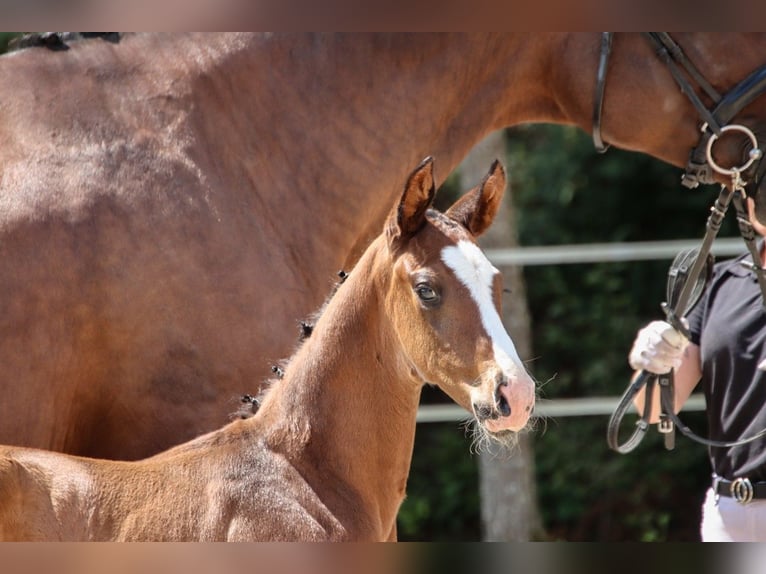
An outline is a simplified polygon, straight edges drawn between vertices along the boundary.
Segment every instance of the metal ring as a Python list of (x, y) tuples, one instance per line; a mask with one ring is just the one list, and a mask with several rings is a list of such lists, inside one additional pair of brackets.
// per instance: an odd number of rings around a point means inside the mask
[(740, 477), (736, 479), (731, 483), (730, 490), (732, 497), (739, 503), (744, 505), (748, 503), (753, 499), (754, 491), (753, 485), (749, 479)]
[(721, 134), (730, 131), (739, 131), (745, 134), (751, 141), (752, 147), (749, 153), (749, 157), (745, 164), (737, 168), (726, 169), (720, 166), (713, 160), (712, 153), (712, 147), (715, 141), (719, 138), (719, 134), (712, 134), (708, 140), (706, 152), (708, 162), (713, 169), (720, 174), (732, 176), (749, 168), (756, 160), (760, 159), (762, 152), (758, 146), (757, 138), (751, 130), (743, 125), (734, 124), (725, 126), (721, 128)]

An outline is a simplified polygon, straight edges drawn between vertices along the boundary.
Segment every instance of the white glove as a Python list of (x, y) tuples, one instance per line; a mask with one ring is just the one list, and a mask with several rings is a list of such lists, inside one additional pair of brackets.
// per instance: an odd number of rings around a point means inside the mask
[(636, 370), (646, 370), (655, 374), (663, 374), (668, 372), (672, 369), (680, 367), (683, 353), (689, 342), (682, 334), (665, 321), (654, 321), (639, 331), (629, 354), (628, 361), (631, 367)]

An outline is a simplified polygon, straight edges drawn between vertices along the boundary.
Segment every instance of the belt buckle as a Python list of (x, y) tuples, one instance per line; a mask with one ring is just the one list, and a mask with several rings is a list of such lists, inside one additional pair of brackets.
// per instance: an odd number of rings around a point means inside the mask
[(731, 496), (739, 503), (745, 505), (752, 501), (754, 493), (754, 489), (751, 481), (747, 478), (740, 477), (734, 480), (731, 484), (730, 488)]

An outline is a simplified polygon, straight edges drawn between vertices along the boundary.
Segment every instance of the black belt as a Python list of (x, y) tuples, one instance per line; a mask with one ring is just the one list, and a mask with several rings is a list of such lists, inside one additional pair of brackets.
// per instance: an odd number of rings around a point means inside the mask
[(734, 498), (738, 502), (742, 504), (746, 504), (755, 499), (766, 499), (766, 482), (752, 482), (747, 478), (738, 478), (732, 481), (717, 477), (713, 478), (713, 489), (716, 495)]

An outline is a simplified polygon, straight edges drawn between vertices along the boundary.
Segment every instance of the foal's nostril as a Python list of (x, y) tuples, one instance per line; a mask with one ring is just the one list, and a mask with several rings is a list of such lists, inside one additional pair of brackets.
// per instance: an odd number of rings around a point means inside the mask
[(501, 388), (507, 386), (508, 382), (504, 380), (496, 385), (494, 394), (495, 404), (500, 416), (507, 417), (511, 415), (511, 408), (509, 403), (505, 395), (501, 392)]
[(505, 396), (501, 395), (496, 400), (496, 405), (499, 412), (502, 417), (507, 417), (511, 415), (511, 408)]

